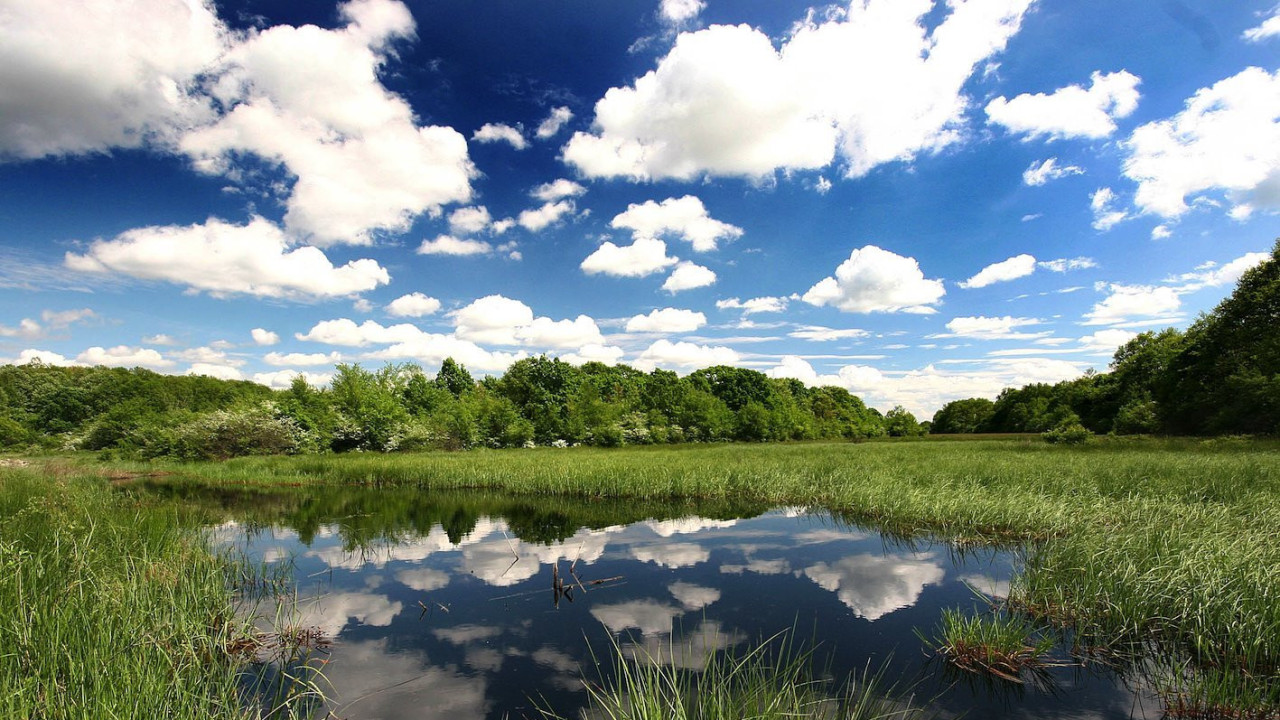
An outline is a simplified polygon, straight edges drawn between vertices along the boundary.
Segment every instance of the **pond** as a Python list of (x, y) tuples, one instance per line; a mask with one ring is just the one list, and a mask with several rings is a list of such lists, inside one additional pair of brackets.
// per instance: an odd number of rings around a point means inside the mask
[(327, 680), (328, 705), (315, 711), (348, 719), (447, 718), (454, 720), (540, 717), (538, 707), (576, 718), (588, 701), (583, 680), (598, 682), (610, 672), (615, 643), (627, 655), (645, 654), (686, 669), (700, 667), (706, 654), (749, 647), (779, 632), (790, 632), (797, 646), (814, 647), (821, 671), (837, 679), (878, 667), (938, 717), (1011, 718), (1156, 718), (1161, 703), (1139, 684), (1098, 665), (1076, 663), (1062, 646), (1038, 683), (1017, 684), (954, 670), (931, 654), (921, 635), (933, 637), (944, 608), (977, 612), (1005, 594), (1022, 555), (1017, 549), (959, 549), (925, 538), (894, 538), (818, 509), (745, 507), (722, 504), (527, 500), (490, 494), (311, 488), (299, 492), (246, 495), (169, 488), (189, 500), (214, 505), (228, 520), (212, 530), (220, 541), (242, 548), (249, 558), (281, 569), (297, 587), (297, 621), (323, 638), (310, 653)]

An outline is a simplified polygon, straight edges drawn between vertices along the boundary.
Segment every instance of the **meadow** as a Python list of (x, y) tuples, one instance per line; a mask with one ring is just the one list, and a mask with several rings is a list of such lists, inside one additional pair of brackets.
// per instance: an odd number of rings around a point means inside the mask
[[(1163, 694), (1171, 716), (1276, 718), (1280, 691), (1280, 442), (1242, 439), (1098, 439), (1076, 446), (1049, 445), (1037, 437), (1014, 438), (805, 444), (721, 444), (611, 449), (586, 448), (242, 458), (218, 463), (99, 463), (87, 454), (46, 461), (43, 479), (28, 471), (1, 470), (5, 558), (21, 557), (27, 575), (48, 575), (43, 584), (15, 586), (7, 572), (0, 584), (6, 634), (37, 626), (18, 615), (43, 611), (32, 598), (66, 597), (96, 614), (73, 630), (51, 628), (42, 642), (5, 636), (0, 678), (7, 702), (36, 703), (71, 672), (59, 666), (77, 653), (106, 653), (111, 646), (156, 648), (193, 663), (224, 630), (208, 623), (232, 602), (225, 580), (210, 560), (203, 571), (170, 574), (157, 570), (205, 557), (185, 520), (139, 509), (137, 496), (106, 490), (106, 476), (235, 489), (327, 484), (440, 491), (462, 489), (557, 499), (571, 507), (609, 501), (727, 501), (763, 506), (802, 505), (828, 508), (850, 521), (904, 537), (930, 536), (963, 546), (1004, 545), (1026, 548), (1026, 567), (1010, 589), (1009, 608), (1069, 639), (1083, 656), (1148, 674)], [(95, 636), (89, 630), (138, 605), (103, 599), (131, 582), (147, 587), (154, 608), (178, 605), (198, 607), (197, 618), (182, 620), (175, 610), (150, 613), (164, 620), (159, 630), (120, 625), (119, 635)], [(201, 679), (182, 701), (231, 708), (219, 671)], [(14, 679), (13, 664), (32, 656), (49, 657), (38, 684)], [(183, 664), (167, 661), (163, 672), (177, 673)], [(101, 543), (112, 527), (118, 540)], [(79, 559), (94, 552), (104, 560)]]

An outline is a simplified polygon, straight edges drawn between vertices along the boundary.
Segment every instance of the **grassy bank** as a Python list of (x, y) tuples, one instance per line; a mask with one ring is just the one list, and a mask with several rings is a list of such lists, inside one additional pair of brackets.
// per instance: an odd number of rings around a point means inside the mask
[(722, 445), (612, 450), (580, 449), (386, 455), (249, 458), (219, 464), (121, 467), (121, 471), (173, 470), (220, 486), (332, 483), (436, 489), (477, 488), (520, 494), (558, 496), (585, 504), (595, 498), (670, 499), (726, 499), (775, 505), (814, 504), (903, 535), (930, 533), (961, 542), (1033, 541), (1036, 550), (1014, 588), (1014, 602), (1032, 613), (1079, 631), (1097, 646), (1155, 648), (1171, 665), (1162, 676), (1168, 696), (1193, 707), (1221, 704), (1272, 711), (1280, 705), (1280, 445), (1274, 442), (1241, 440), (1105, 440), (1078, 447), (1051, 446), (1032, 438), (957, 442), (874, 442), (858, 444)]
[(112, 490), (100, 475), (38, 473), (24, 469), (0, 468), (0, 718), (248, 718), (259, 714), (247, 705), (240, 676), (244, 666), (227, 655), (228, 642), (243, 634), (243, 626), (233, 618), (234, 580), (240, 568), (211, 551), (191, 519)]

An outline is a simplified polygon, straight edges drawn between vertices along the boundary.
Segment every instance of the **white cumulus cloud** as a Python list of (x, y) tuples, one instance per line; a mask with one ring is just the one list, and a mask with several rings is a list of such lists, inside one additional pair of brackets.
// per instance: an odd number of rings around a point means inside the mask
[(1050, 93), (1022, 94), (1010, 100), (998, 96), (985, 107), (989, 121), (1003, 126), (1011, 132), (1026, 135), (1028, 139), (1046, 136), (1050, 139), (1077, 138), (1097, 139), (1107, 137), (1116, 130), (1115, 119), (1127, 117), (1136, 109), (1140, 95), (1137, 89), (1141, 79), (1126, 71), (1122, 70), (1112, 73), (1093, 72), (1089, 88), (1071, 85)]
[(1242, 35), (1243, 38), (1251, 42), (1260, 42), (1275, 37), (1280, 36), (1280, 6), (1278, 6), (1271, 11), (1270, 17), (1265, 18), (1260, 25), (1247, 29)]
[(630, 204), (626, 210), (613, 218), (611, 227), (630, 230), (636, 239), (644, 238), (675, 237), (689, 242), (696, 252), (714, 251), (720, 241), (730, 241), (742, 236), (743, 232), (741, 228), (712, 218), (700, 199), (690, 194), (680, 198), (669, 198), (660, 202), (648, 201), (641, 204)]
[(789, 299), (785, 297), (762, 296), (743, 301), (736, 297), (716, 301), (716, 309), (740, 309), (744, 315), (760, 313), (779, 313), (785, 311), (789, 303)]
[(570, 108), (563, 106), (559, 106), (552, 109), (547, 117), (538, 126), (535, 133), (536, 137), (541, 140), (545, 140), (555, 136), (574, 116)]
[(406, 6), (394, 0), (355, 0), (338, 6), (347, 26), (331, 30), (310, 25), (295, 27), (280, 25), (248, 33), (207, 70), (207, 83), (222, 112), (215, 122), (188, 131), (178, 143), (200, 172), (242, 178), (241, 158), (247, 154), (284, 168), (295, 178), (286, 201), (285, 228), (294, 236), (320, 246), (338, 243), (372, 244), (375, 231), (404, 232), (421, 213), (437, 214), (445, 204), (470, 200), (475, 169), (468, 156), (465, 137), (450, 127), (418, 126), (408, 102), (383, 87), (377, 74), (393, 50), (393, 41), (414, 35), (414, 19)]
[(648, 372), (656, 368), (685, 370), (689, 371), (717, 365), (732, 365), (737, 363), (741, 357), (729, 347), (700, 345), (688, 342), (672, 342), (664, 338), (656, 341), (643, 351), (633, 364), (637, 368)]
[(1079, 341), (1082, 351), (1110, 356), (1114, 354), (1118, 347), (1132, 340), (1138, 334), (1122, 329), (1108, 328), (1080, 338)]
[(946, 292), (941, 280), (926, 279), (915, 258), (900, 256), (873, 245), (869, 245), (853, 251), (848, 259), (837, 267), (834, 277), (825, 278), (807, 291), (802, 298), (805, 302), (818, 306), (830, 305), (846, 312), (862, 313), (879, 312), (908, 312), (928, 314), (936, 311), (931, 305), (936, 304)]
[(577, 349), (590, 344), (603, 345), (604, 339), (595, 321), (584, 314), (576, 318), (557, 321), (547, 317), (535, 317), (532, 308), (522, 302), (500, 295), (491, 295), (476, 300), (453, 313), (456, 337), (466, 341), (504, 345), (522, 345), (534, 347), (562, 349)]
[(447, 235), (440, 235), (432, 240), (424, 240), (415, 251), (419, 254), (426, 255), (469, 256), (490, 254), (493, 250), (492, 245), (487, 242), (471, 239), (462, 239)]
[(585, 315), (580, 315), (572, 321), (568, 319), (557, 321), (547, 317), (538, 317), (528, 324), (515, 329), (515, 338), (522, 344), (534, 347), (565, 349), (575, 349), (590, 345), (603, 346), (604, 339), (595, 320)]
[(1118, 325), (1137, 318), (1150, 318), (1158, 320), (1172, 317), (1180, 310), (1181, 300), (1177, 291), (1172, 287), (1138, 286), (1111, 284), (1106, 287), (1110, 294), (1095, 305), (1091, 311), (1085, 315), (1087, 325)]
[(563, 159), (587, 176), (690, 180), (706, 174), (764, 178), (779, 170), (819, 169), (830, 164), (839, 152), (847, 176), (862, 176), (878, 165), (938, 150), (956, 141), (968, 99), (961, 92), (977, 66), (1003, 50), (1033, 0), (977, 0), (948, 4), (949, 13), (929, 30), (925, 19), (935, 7), (931, 0), (867, 0), (819, 20), (817, 15), (795, 25), (778, 47), (762, 32), (746, 25), (718, 26), (680, 34), (670, 52), (631, 86), (611, 88), (596, 105), (593, 132), (577, 132), (563, 149)]
[(1017, 318), (1009, 316), (997, 317), (973, 316), (975, 317), (957, 317), (947, 323), (946, 327), (949, 332), (941, 336), (970, 338), (985, 340), (1022, 340), (1043, 337), (1050, 333), (1038, 333), (1018, 332), (1015, 328), (1038, 325), (1040, 321), (1033, 318)]
[(452, 335), (421, 332), (405, 342), (398, 342), (382, 350), (372, 352), (368, 355), (373, 359), (394, 361), (403, 360), (414, 360), (428, 366), (438, 366), (447, 358), (452, 358), (470, 369), (491, 372), (503, 371), (514, 362), (528, 356), (522, 351), (513, 353), (488, 350), (471, 341), (462, 340)]
[(849, 339), (855, 339), (867, 337), (870, 333), (865, 330), (853, 328), (837, 329), (820, 326), (803, 326), (787, 334), (790, 337), (819, 342)]
[(574, 202), (568, 199), (551, 202), (546, 202), (540, 207), (522, 211), (518, 216), (517, 223), (531, 232), (538, 232), (558, 222), (567, 215), (572, 215), (576, 208)]
[(398, 297), (386, 306), (388, 314), (398, 317), (421, 317), (437, 313), (441, 307), (441, 302), (437, 299), (426, 295), (420, 292), (415, 292)]
[(995, 283), (1008, 281), (1031, 275), (1035, 271), (1037, 264), (1034, 256), (1027, 254), (1021, 254), (987, 266), (967, 280), (958, 283), (959, 287), (967, 289), (973, 289), (985, 287)]
[(29, 318), (23, 318), (16, 327), (11, 327), (0, 325), (0, 337), (6, 337), (32, 339), (40, 338), (44, 336), (44, 328), (37, 322)]
[(452, 314), (456, 328), (456, 334), (460, 339), (488, 343), (510, 345), (519, 344), (515, 332), (517, 328), (529, 325), (535, 320), (533, 310), (523, 302), (500, 295), (491, 295), (476, 300)]
[(104, 348), (100, 346), (91, 347), (79, 354), (76, 359), (79, 363), (89, 365), (102, 365), (114, 367), (143, 367), (159, 369), (173, 366), (174, 362), (165, 358), (156, 350), (148, 348), (139, 348), (122, 345), (109, 348)]
[(717, 278), (715, 272), (703, 266), (687, 261), (679, 263), (660, 288), (672, 294), (685, 290), (709, 286), (715, 283)]
[(244, 375), (238, 368), (231, 366), (212, 363), (194, 363), (182, 374), (198, 376), (201, 375), (215, 378), (223, 380), (244, 380)]
[(703, 313), (685, 309), (669, 308), (654, 309), (646, 315), (636, 315), (628, 320), (625, 327), (626, 332), (651, 333), (682, 333), (694, 331), (704, 326), (707, 321), (706, 317)]
[(272, 352), (266, 354), (263, 359), (266, 364), (279, 367), (300, 366), (333, 365), (342, 361), (341, 355), (337, 352), (327, 353), (280, 353)]
[(580, 365), (590, 362), (599, 362), (609, 365), (613, 365), (620, 361), (625, 353), (621, 347), (597, 344), (586, 344), (574, 352), (560, 355), (560, 359), (575, 365)]
[(488, 209), (483, 206), (470, 206), (457, 209), (450, 213), (448, 220), (451, 232), (460, 235), (467, 235), (479, 233), (489, 228), (493, 224), (493, 219)]
[(628, 246), (619, 246), (609, 241), (604, 242), (579, 265), (586, 274), (604, 274), (622, 277), (642, 277), (659, 272), (677, 263), (678, 259), (667, 255), (667, 247), (665, 242), (658, 239), (640, 238)]
[(518, 150), (522, 150), (528, 147), (528, 143), (520, 129), (502, 123), (486, 123), (473, 133), (471, 140), (482, 143), (506, 142)]
[(277, 389), (283, 389), (288, 388), (296, 377), (301, 376), (313, 387), (318, 387), (326, 385), (332, 380), (332, 373), (315, 373), (304, 371), (300, 372), (289, 369), (261, 373), (255, 373), (251, 378), (253, 382)]
[(1041, 261), (1037, 263), (1037, 267), (1054, 272), (1063, 273), (1071, 271), (1098, 267), (1097, 262), (1091, 258), (1085, 257), (1078, 257), (1076, 258), (1063, 258), (1046, 261)]
[(212, 118), (211, 103), (193, 92), (197, 79), (223, 52), (228, 36), (211, 2), (170, 2), (135, 0), (107, 3), (10, 0), (5, 3), (0, 28), (0, 157), (26, 158), (105, 151), (114, 147), (137, 147), (149, 142), (172, 147), (185, 126)]
[(371, 290), (390, 281), (389, 273), (373, 259), (359, 259), (336, 268), (318, 247), (300, 247), (291, 250), (284, 232), (271, 222), (257, 216), (245, 225), (235, 225), (212, 218), (200, 225), (147, 227), (127, 231), (111, 240), (96, 240), (84, 254), (66, 253), (65, 264), (73, 270), (97, 273), (115, 272), (141, 279), (172, 282), (219, 297), (240, 294), (279, 298), (298, 298), (347, 296)]
[[(501, 371), (515, 361), (525, 357), (526, 353), (491, 352), (471, 341), (451, 335), (425, 332), (413, 325), (405, 323), (386, 327), (374, 321), (366, 321), (359, 325), (346, 318), (318, 322), (309, 332), (295, 334), (299, 340), (351, 347), (362, 347), (370, 345), (382, 345), (388, 347), (366, 354), (369, 358), (381, 360), (416, 360), (425, 364), (439, 364), (448, 356), (468, 367), (485, 371)], [(515, 329), (506, 327), (504, 337), (512, 336)], [(504, 330), (500, 328), (487, 328), (492, 331)], [(482, 335), (484, 329), (477, 329)]]
[(576, 182), (564, 178), (560, 178), (554, 181), (542, 184), (530, 191), (530, 196), (546, 203), (552, 203), (558, 200), (581, 196), (587, 192), (587, 188)]
[(392, 326), (384, 326), (370, 319), (359, 325), (346, 318), (318, 322), (309, 332), (294, 334), (298, 340), (318, 342), (333, 345), (353, 347), (360, 347), (372, 344), (387, 344), (405, 342), (419, 336), (422, 332), (418, 327), (405, 323)]
[(660, 15), (667, 22), (673, 24), (685, 23), (697, 17), (706, 6), (705, 0), (660, 0)]
[(1107, 186), (1097, 189), (1090, 197), (1090, 207), (1094, 217), (1092, 225), (1095, 229), (1104, 232), (1109, 230), (1116, 225), (1133, 218), (1127, 211), (1116, 207), (1118, 199), (1113, 190)]
[(932, 364), (917, 370), (887, 372), (868, 365), (845, 365), (832, 374), (819, 374), (803, 359), (793, 356), (768, 372), (778, 377), (794, 377), (809, 385), (826, 385), (842, 387), (859, 396), (870, 406), (886, 411), (897, 405), (902, 405), (920, 419), (930, 418), (943, 404), (952, 400), (974, 397), (995, 398), (1005, 387), (1019, 387), (1033, 383), (1053, 383), (1080, 376), (1085, 369), (1084, 365), (1060, 360), (1032, 357), (991, 359), (965, 370), (940, 369)]
[(1280, 210), (1280, 70), (1270, 73), (1254, 66), (1198, 91), (1187, 101), (1184, 109), (1173, 117), (1137, 127), (1124, 146), (1129, 153), (1123, 164), (1124, 174), (1138, 184), (1134, 203), (1144, 211), (1169, 219), (1178, 218), (1189, 209), (1188, 197), (1197, 198), (1210, 191), (1220, 191), (1233, 207), (1233, 216), (1245, 216), (1257, 209)]
[(1192, 292), (1207, 287), (1220, 287), (1234, 285), (1246, 271), (1266, 261), (1271, 257), (1269, 253), (1259, 252), (1250, 252), (1223, 265), (1210, 262), (1197, 267), (1193, 272), (1181, 274), (1169, 279), (1168, 282), (1183, 283), (1177, 289), (1181, 292)]
[(268, 346), (277, 344), (281, 339), (277, 333), (261, 328), (255, 328), (251, 330), (251, 336), (256, 345), (263, 346)]
[(60, 354), (51, 351), (29, 348), (20, 351), (16, 358), (0, 358), (0, 364), (25, 365), (32, 362), (39, 362), (47, 365), (66, 366), (73, 366), (81, 364)]

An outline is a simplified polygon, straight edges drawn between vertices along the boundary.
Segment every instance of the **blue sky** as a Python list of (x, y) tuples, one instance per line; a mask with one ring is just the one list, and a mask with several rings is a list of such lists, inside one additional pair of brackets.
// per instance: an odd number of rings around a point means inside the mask
[(1280, 7), (1267, 2), (1191, 0), (1118, 4), (1075, 0), (865, 0), (833, 5), (685, 0), (406, 0), (4, 1), (0, 34), (0, 361), (108, 364), (284, 384), (300, 371), (323, 383), (336, 362), (419, 362), (430, 373), (449, 355), (478, 373), (498, 373), (515, 359), (540, 353), (683, 372), (722, 363), (849, 389), (883, 410), (899, 403), (926, 417), (951, 398), (995, 395), (1004, 386), (1057, 381), (1105, 367), (1115, 347), (1143, 330), (1185, 325), (1220, 301), (1280, 235)]

